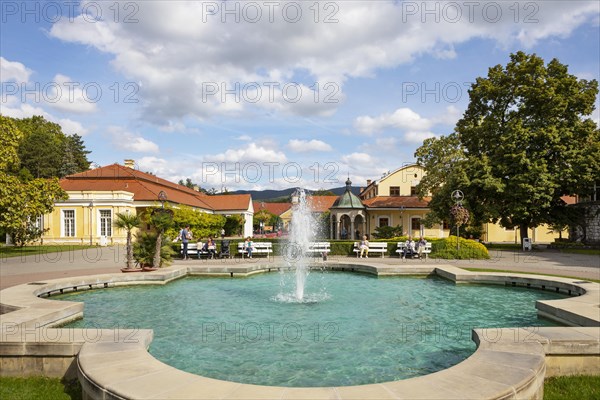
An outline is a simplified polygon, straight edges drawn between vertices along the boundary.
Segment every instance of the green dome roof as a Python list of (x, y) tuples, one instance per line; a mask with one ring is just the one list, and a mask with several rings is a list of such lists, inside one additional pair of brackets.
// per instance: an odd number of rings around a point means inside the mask
[(360, 200), (356, 195), (352, 193), (351, 188), (352, 183), (349, 178), (346, 182), (346, 189), (344, 193), (340, 196), (338, 198), (334, 203), (331, 208), (359, 209), (364, 209), (365, 207)]

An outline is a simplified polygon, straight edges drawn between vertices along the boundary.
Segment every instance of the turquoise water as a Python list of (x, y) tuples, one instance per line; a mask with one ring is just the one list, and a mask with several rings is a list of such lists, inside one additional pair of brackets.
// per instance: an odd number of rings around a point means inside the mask
[[(149, 350), (155, 357), (176, 368), (212, 378), (263, 385), (294, 386), (332, 386), (357, 385), (403, 379), (435, 372), (458, 363), (474, 352), (475, 346), (471, 339), (471, 328), (546, 326), (554, 323), (537, 318), (534, 300), (564, 298), (556, 293), (499, 286), (457, 285), (439, 278), (378, 278), (360, 274), (311, 272), (306, 289), (308, 301), (304, 303), (288, 302), (280, 273), (264, 274), (245, 279), (203, 278), (190, 277), (162, 286), (140, 286), (91, 291), (64, 295), (61, 299), (85, 302), (84, 319), (68, 325), (72, 327), (153, 328), (156, 335)], [(497, 332), (491, 328), (489, 337), (494, 338)]]

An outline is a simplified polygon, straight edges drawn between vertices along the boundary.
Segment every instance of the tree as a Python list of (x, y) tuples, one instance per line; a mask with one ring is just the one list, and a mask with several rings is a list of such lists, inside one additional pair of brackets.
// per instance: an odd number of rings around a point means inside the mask
[[(510, 56), (511, 60), (505, 67), (498, 65), (489, 69), (487, 78), (478, 78), (469, 91), (470, 102), (463, 116), (456, 125), (454, 134), (445, 138), (428, 140), (416, 153), (419, 163), (425, 166), (427, 175), (420, 186), (420, 195), (430, 188), (432, 195), (432, 205), (436, 207), (437, 217), (443, 219), (443, 213), (439, 208), (441, 204), (450, 201), (449, 192), (455, 189), (461, 189), (465, 195), (465, 205), (471, 212), (474, 219), (482, 221), (490, 220), (508, 228), (519, 227), (521, 239), (526, 238), (528, 228), (551, 222), (552, 210), (561, 205), (560, 196), (588, 193), (594, 181), (600, 179), (600, 132), (596, 124), (588, 117), (594, 110), (594, 102), (598, 93), (598, 83), (594, 80), (588, 81), (568, 74), (568, 68), (555, 59), (544, 65), (544, 61), (537, 56), (519, 52)], [(434, 159), (441, 163), (435, 166)]]
[(17, 150), (19, 141), (23, 136), (12, 119), (0, 115), (0, 161), (0, 229), (11, 235), (18, 246), (22, 246), (41, 237), (43, 230), (36, 227), (34, 223), (37, 217), (51, 212), (55, 202), (67, 199), (67, 195), (60, 186), (57, 179), (33, 179), (26, 182), (21, 181), (18, 177), (10, 174), (19, 161)]
[(315, 196), (335, 196), (335, 194), (330, 190), (322, 189), (320, 189), (315, 191), (310, 195)]
[(274, 215), (265, 209), (260, 210), (254, 214), (254, 220), (258, 221), (259, 224), (252, 224), (256, 227), (264, 226), (265, 222), (267, 221)]
[(226, 217), (226, 221), (224, 227), (227, 236), (241, 235), (243, 226), (245, 222), (245, 220), (243, 216), (239, 214), (235, 214), (230, 216)]
[(140, 218), (137, 214), (129, 213), (116, 213), (116, 219), (114, 223), (115, 227), (121, 229), (125, 229), (127, 234), (126, 241), (126, 268), (131, 269), (133, 266), (133, 259), (132, 236), (132, 230), (140, 226), (141, 222)]
[(39, 178), (63, 177), (70, 174), (86, 171), (91, 166), (87, 156), (90, 152), (86, 150), (82, 138), (77, 134), (70, 136), (63, 133), (60, 125), (47, 121), (42, 116), (34, 116), (30, 118), (18, 119), (11, 119), (23, 134), (19, 143), (18, 152), (20, 159), (20, 164), (16, 170), (22, 170), (21, 175), (25, 174), (25, 169), (34, 177)]
[[(160, 268), (165, 260), (163, 245), (163, 236), (166, 230), (173, 226), (173, 211), (170, 209), (160, 208), (156, 208), (151, 211), (150, 218), (150, 223), (156, 231), (155, 251), (153, 258), (153, 268)], [(168, 257), (167, 261), (171, 259)]]

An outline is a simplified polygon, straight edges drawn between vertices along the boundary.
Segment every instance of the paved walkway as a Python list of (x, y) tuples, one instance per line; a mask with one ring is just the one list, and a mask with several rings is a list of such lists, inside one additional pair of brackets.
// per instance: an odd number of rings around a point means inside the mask
[[(0, 258), (0, 290), (8, 287), (33, 281), (77, 276), (119, 272), (125, 265), (125, 250), (123, 246), (81, 249), (67, 252), (7, 258)], [(491, 250), (491, 260), (444, 260), (430, 259), (426, 261), (416, 260), (402, 260), (396, 257), (388, 258), (370, 257), (368, 261), (386, 264), (403, 265), (436, 264), (453, 265), (465, 268), (483, 268), (569, 276), (585, 279), (593, 279), (600, 280), (600, 256), (573, 254), (549, 250), (527, 253), (511, 250)], [(174, 260), (174, 265), (195, 265), (233, 263), (239, 263), (240, 259), (224, 260), (204, 260)], [(360, 261), (354, 257), (330, 256), (328, 263), (344, 263)], [(276, 257), (268, 262), (283, 263), (282, 258)], [(253, 258), (254, 262), (265, 262), (265, 258)]]

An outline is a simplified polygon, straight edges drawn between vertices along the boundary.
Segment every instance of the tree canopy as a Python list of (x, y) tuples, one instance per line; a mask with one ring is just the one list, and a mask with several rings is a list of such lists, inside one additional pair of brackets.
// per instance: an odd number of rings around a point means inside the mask
[(540, 57), (519, 52), (510, 56), (510, 61), (506, 66), (498, 65), (490, 68), (487, 77), (479, 77), (469, 90), (470, 102), (462, 118), (458, 121), (453, 134), (444, 137), (427, 139), (415, 154), (417, 162), (428, 171), (418, 187), (421, 196), (431, 193), (432, 218), (448, 221), (450, 208), (454, 204), (449, 194), (455, 189), (461, 189), (465, 195), (464, 203), (476, 222), (497, 221), (506, 228), (520, 227), (521, 239), (527, 235), (527, 229), (545, 223), (553, 224), (557, 210), (566, 204), (560, 198), (566, 195), (586, 195), (600, 178), (600, 132), (596, 123), (590, 118), (598, 92), (598, 81), (581, 79), (568, 73), (568, 67), (554, 59), (546, 65)]
[(86, 150), (82, 137), (76, 134), (71, 136), (63, 133), (60, 125), (46, 120), (40, 116), (34, 116), (30, 118), (18, 119), (3, 117), (12, 122), (22, 134), (18, 144), (17, 151), (19, 158), (19, 163), (10, 170), (24, 179), (39, 178), (49, 178), (56, 177), (61, 178), (68, 175), (88, 170), (91, 164), (87, 157), (90, 152)]
[(0, 230), (11, 235), (16, 245), (23, 245), (40, 237), (44, 231), (34, 223), (38, 216), (51, 212), (55, 202), (66, 199), (67, 195), (60, 186), (57, 178), (47, 179), (30, 179), (23, 181), (12, 173), (20, 162), (18, 154), (19, 145), (24, 136), (13, 119), (0, 115), (0, 167)]

